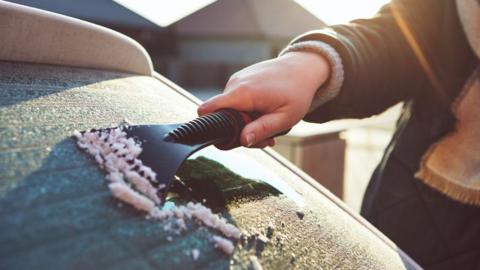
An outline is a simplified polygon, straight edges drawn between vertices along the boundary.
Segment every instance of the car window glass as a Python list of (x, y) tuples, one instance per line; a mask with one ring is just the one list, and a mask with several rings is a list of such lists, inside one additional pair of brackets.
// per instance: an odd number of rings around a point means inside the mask
[(209, 206), (214, 211), (220, 211), (224, 210), (228, 204), (241, 201), (259, 199), (269, 196), (274, 196), (283, 195), (300, 206), (304, 205), (302, 196), (293, 190), (289, 185), (273, 172), (271, 168), (267, 168), (251, 160), (246, 156), (232, 151), (222, 151), (212, 147), (208, 147), (196, 153), (184, 162), (177, 172), (177, 176), (173, 183), (167, 198), (170, 202), (177, 201), (188, 201), (192, 200), (202, 202)]

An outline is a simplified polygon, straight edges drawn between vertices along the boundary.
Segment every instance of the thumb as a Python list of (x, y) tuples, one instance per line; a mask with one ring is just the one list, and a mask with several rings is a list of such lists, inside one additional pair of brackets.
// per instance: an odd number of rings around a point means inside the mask
[(283, 114), (273, 113), (270, 114), (266, 114), (260, 117), (254, 121), (245, 126), (241, 134), (241, 141), (242, 145), (249, 147), (261, 142), (278, 133), (289, 128), (288, 124), (286, 124)]

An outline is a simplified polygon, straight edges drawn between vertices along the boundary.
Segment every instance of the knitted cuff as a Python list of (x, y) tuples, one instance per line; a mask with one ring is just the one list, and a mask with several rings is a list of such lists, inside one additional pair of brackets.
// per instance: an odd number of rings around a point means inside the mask
[(303, 41), (291, 45), (285, 48), (279, 55), (280, 56), (289, 52), (300, 51), (313, 52), (321, 55), (327, 59), (330, 64), (330, 76), (327, 82), (322, 85), (316, 93), (310, 107), (309, 112), (313, 111), (319, 106), (336, 97), (340, 92), (344, 79), (344, 70), (340, 56), (334, 48), (325, 42), (319, 41)]

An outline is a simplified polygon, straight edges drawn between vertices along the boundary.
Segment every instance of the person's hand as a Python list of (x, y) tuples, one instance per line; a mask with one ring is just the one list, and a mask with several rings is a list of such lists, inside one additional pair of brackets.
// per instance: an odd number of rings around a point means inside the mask
[(315, 93), (318, 89), (329, 77), (329, 65), (326, 59), (316, 53), (302, 52), (290, 52), (280, 57), (255, 64), (239, 71), (231, 76), (225, 88), (224, 93), (216, 96), (203, 103), (198, 109), (198, 114), (203, 115), (224, 108), (231, 108), (241, 111), (261, 113), (259, 118), (245, 126), (241, 135), (241, 142), (243, 146), (252, 147), (260, 147), (273, 146), (275, 141), (270, 137), (280, 132), (290, 128), (304, 117), (308, 111)]

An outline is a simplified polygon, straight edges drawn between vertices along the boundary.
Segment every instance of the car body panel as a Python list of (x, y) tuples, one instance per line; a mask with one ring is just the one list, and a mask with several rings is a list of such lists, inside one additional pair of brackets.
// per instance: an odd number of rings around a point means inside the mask
[[(206, 157), (222, 165), (212, 171), (221, 171), (223, 165), (237, 176), (265, 183), (284, 193), (228, 201), (218, 210), (245, 233), (246, 239), (238, 242), (234, 256), (227, 257), (213, 247), (209, 240), (212, 233), (191, 223), (189, 231), (170, 242), (158, 222), (146, 220), (143, 214), (128, 206), (119, 207), (107, 189), (103, 173), (91, 159), (77, 148), (72, 137), (73, 131), (117, 126), (126, 121), (135, 124), (170, 123), (187, 121), (195, 116), (196, 104), (156, 78), (113, 72), (22, 63), (0, 62), (0, 117), (1, 121), (0, 160), (0, 201), (2, 205), (0, 225), (0, 253), (2, 269), (53, 268), (94, 268), (115, 267), (120, 262), (144, 264), (146, 268), (201, 268), (248, 267), (250, 256), (257, 255), (265, 269), (318, 267), (325, 268), (405, 269), (398, 250), (360, 223), (354, 215), (338, 207), (338, 203), (323, 195), (305, 180), (261, 150), (240, 149), (224, 152), (210, 148), (192, 158), (190, 162)], [(275, 232), (258, 252), (258, 236), (265, 236), (271, 224)], [(193, 261), (185, 250), (201, 248), (201, 259)], [(198, 169), (183, 175), (184, 179), (194, 175), (208, 174), (208, 170)], [(180, 168), (179, 175), (188, 169)]]

